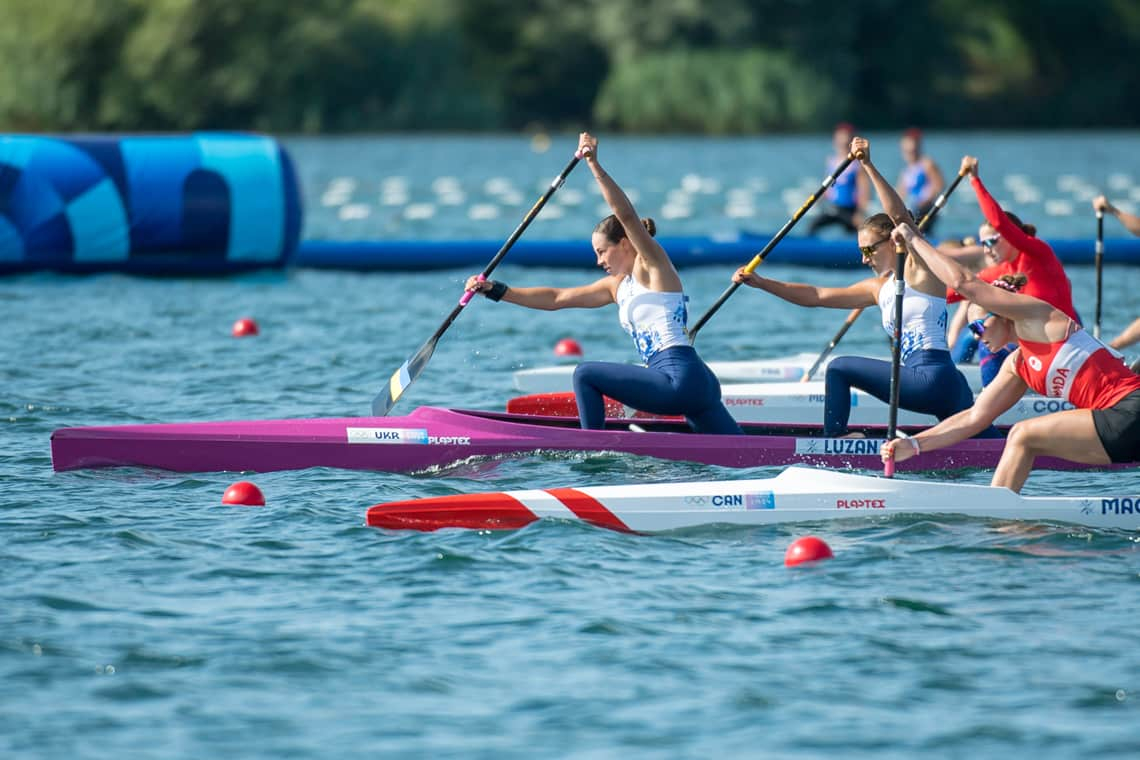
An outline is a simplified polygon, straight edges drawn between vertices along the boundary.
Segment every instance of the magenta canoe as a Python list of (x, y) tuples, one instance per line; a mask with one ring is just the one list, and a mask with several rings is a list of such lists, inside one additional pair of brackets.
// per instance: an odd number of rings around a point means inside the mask
[[(541, 452), (613, 452), (733, 467), (806, 464), (843, 468), (881, 469), (878, 452), (884, 427), (863, 427), (868, 439), (821, 438), (819, 425), (745, 424), (747, 437), (690, 433), (682, 422), (639, 420), (645, 432), (630, 431), (629, 420), (611, 420), (607, 430), (581, 430), (576, 419), (430, 407), (420, 407), (407, 416), (210, 422), (62, 428), (53, 433), (51, 440), (53, 466), (56, 471), (113, 466), (137, 466), (181, 472), (239, 471), (262, 472), (320, 467), (398, 472), (412, 472), (444, 467), (467, 459), (515, 457)], [(900, 465), (899, 470), (937, 470), (996, 466), (1004, 441), (1000, 439), (975, 439), (922, 455)], [(1088, 469), (1083, 465), (1057, 459), (1039, 458), (1036, 467), (1056, 469)]]

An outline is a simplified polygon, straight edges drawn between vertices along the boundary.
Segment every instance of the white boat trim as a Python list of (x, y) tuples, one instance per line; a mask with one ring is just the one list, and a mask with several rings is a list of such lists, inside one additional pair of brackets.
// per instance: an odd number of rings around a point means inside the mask
[[(586, 487), (545, 491), (553, 495), (594, 505), (592, 516), (573, 509), (567, 519), (583, 519), (608, 527), (648, 533), (719, 524), (754, 525), (828, 521), (853, 517), (874, 518), (895, 515), (956, 515), (990, 519), (1045, 522), (1140, 531), (1140, 493), (1124, 495), (1067, 496), (1022, 496), (1005, 488), (924, 480), (891, 479), (792, 465), (773, 478), (743, 480)], [(381, 527), (416, 527), (423, 530), (445, 527), (466, 509), (477, 510), (491, 521), (485, 527), (493, 528), (496, 504), (506, 513), (536, 503), (533, 491), (439, 497), (380, 505), (369, 510), (369, 523)], [(534, 520), (555, 514), (548, 508), (534, 511)], [(401, 514), (419, 523), (398, 525)], [(432, 525), (432, 509), (438, 509), (439, 524)]]
[[(799, 382), (818, 357), (816, 353), (802, 353), (791, 356), (769, 359), (729, 361), (709, 361), (708, 366), (723, 384), (748, 383)], [(572, 376), (576, 364), (567, 364), (516, 370), (512, 375), (513, 387), (523, 393), (543, 393), (567, 391), (572, 390)], [(958, 365), (975, 393), (981, 390), (980, 368), (976, 365)], [(822, 375), (828, 363), (837, 357), (829, 357), (817, 371), (815, 377), (822, 379)]]

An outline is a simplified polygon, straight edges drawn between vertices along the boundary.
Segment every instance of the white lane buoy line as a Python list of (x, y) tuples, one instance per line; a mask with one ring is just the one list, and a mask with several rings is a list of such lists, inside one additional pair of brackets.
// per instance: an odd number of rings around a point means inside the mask
[(500, 210), (498, 206), (494, 204), (474, 204), (468, 208), (467, 216), (470, 219), (479, 221), (497, 219), (500, 215)]
[(584, 195), (581, 191), (574, 188), (564, 188), (558, 191), (558, 202), (564, 206), (578, 206), (584, 201)]
[(462, 187), (460, 181), (455, 176), (441, 176), (432, 181), (431, 187), (434, 192), (441, 195), (457, 193), (462, 193)]
[(350, 203), (341, 206), (338, 212), (338, 218), (343, 221), (348, 221), (364, 219), (370, 216), (371, 212), (371, 208), (366, 204), (362, 203)]
[(1045, 213), (1050, 216), (1068, 216), (1072, 215), (1074, 208), (1073, 203), (1067, 200), (1055, 199), (1045, 200), (1044, 207)]
[(1107, 179), (1107, 185), (1111, 190), (1119, 192), (1129, 190), (1133, 184), (1131, 177), (1127, 174), (1121, 173), (1112, 173)]
[(490, 195), (496, 196), (511, 193), (518, 193), (512, 182), (508, 179), (504, 177), (492, 177), (485, 182), (483, 186), (484, 192)]
[(435, 215), (436, 209), (435, 205), (430, 203), (413, 203), (408, 205), (404, 208), (403, 215), (406, 219), (413, 220), (417, 220), (430, 219)]

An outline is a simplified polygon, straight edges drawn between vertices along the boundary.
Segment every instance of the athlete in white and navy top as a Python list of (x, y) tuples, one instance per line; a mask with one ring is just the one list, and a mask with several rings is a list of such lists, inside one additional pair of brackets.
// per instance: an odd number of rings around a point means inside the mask
[(622, 326), (633, 339), (639, 354), (644, 362), (648, 364), (652, 357), (662, 350), (678, 346), (691, 345), (686, 331), (687, 319), (687, 296), (680, 292), (658, 292), (641, 285), (631, 276), (626, 276), (617, 288), (617, 302), (619, 309), (619, 320)]
[(592, 308), (618, 303), (620, 324), (633, 338), (646, 367), (612, 362), (582, 362), (575, 370), (573, 382), (582, 428), (599, 429), (605, 426), (605, 396), (639, 410), (659, 415), (684, 415), (696, 432), (740, 435), (742, 431), (722, 402), (719, 381), (691, 346), (686, 332), (687, 308), (680, 278), (666, 252), (654, 238), (655, 226), (651, 219), (640, 220), (627, 196), (597, 161), (597, 140), (587, 133), (580, 134), (579, 155), (584, 157), (613, 213), (597, 225), (591, 239), (598, 266), (606, 270), (606, 276), (586, 285), (568, 288), (535, 287), (515, 288), (474, 276), (468, 279), (466, 289), (480, 292), (495, 300), (502, 300), (535, 309)]
[[(924, 293), (906, 284), (904, 291), (900, 354), (903, 365), (914, 352), (928, 350), (949, 351), (946, 335), (948, 316), (945, 297)], [(894, 284), (892, 278), (886, 278), (880, 288), (877, 299), (881, 312), (881, 321), (884, 331), (890, 336), (894, 336)]]
[(992, 350), (1015, 339), (1019, 346), (1002, 366), (996, 379), (983, 389), (974, 406), (909, 439), (896, 439), (883, 445), (883, 457), (902, 461), (926, 450), (952, 445), (989, 425), (1031, 389), (1050, 397), (1064, 399), (1078, 407), (1018, 422), (1011, 430), (991, 484), (1021, 490), (1037, 456), (1052, 456), (1092, 465), (1140, 461), (1140, 377), (1127, 368), (1116, 353), (1084, 331), (1068, 314), (1040, 299), (1007, 289), (1013, 278), (1008, 276), (989, 284), (919, 236), (913, 228), (905, 224), (894, 230), (894, 236), (908, 245), (944, 283), (972, 302), (973, 329)]
[[(906, 257), (901, 351), (902, 361), (899, 378), (900, 407), (944, 419), (970, 406), (974, 397), (965, 378), (952, 362), (945, 335), (947, 319), (944, 285), (913, 257)], [(864, 262), (872, 268), (873, 276), (845, 287), (834, 288), (783, 282), (737, 271), (733, 280), (771, 293), (796, 305), (847, 309), (878, 305), (882, 310), (882, 325), (893, 337), (893, 270), (897, 258), (889, 236), (897, 221), (911, 218), (899, 196), (872, 164), (869, 141), (856, 136), (851, 143), (851, 151), (863, 156), (862, 165), (887, 212), (872, 216), (861, 225), (856, 236)], [(824, 434), (831, 437), (848, 434), (852, 388), (863, 390), (887, 402), (890, 397), (891, 363), (885, 360), (842, 355), (829, 364), (825, 374)], [(982, 435), (997, 435), (992, 428), (982, 431)]]

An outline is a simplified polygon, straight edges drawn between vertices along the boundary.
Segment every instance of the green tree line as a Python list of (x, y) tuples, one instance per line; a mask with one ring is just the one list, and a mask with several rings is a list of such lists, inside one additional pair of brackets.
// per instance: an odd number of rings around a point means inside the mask
[(18, 131), (251, 129), (282, 133), (332, 133), (345, 131), (556, 129), (585, 125), (623, 131), (728, 134), (826, 129), (839, 118), (871, 129), (913, 124), (929, 127), (1135, 127), (1140, 121), (1140, 67), (1133, 62), (1140, 47), (1140, 4), (1132, 0), (859, 0), (530, 0), (95, 0), (0, 0), (0, 130)]

